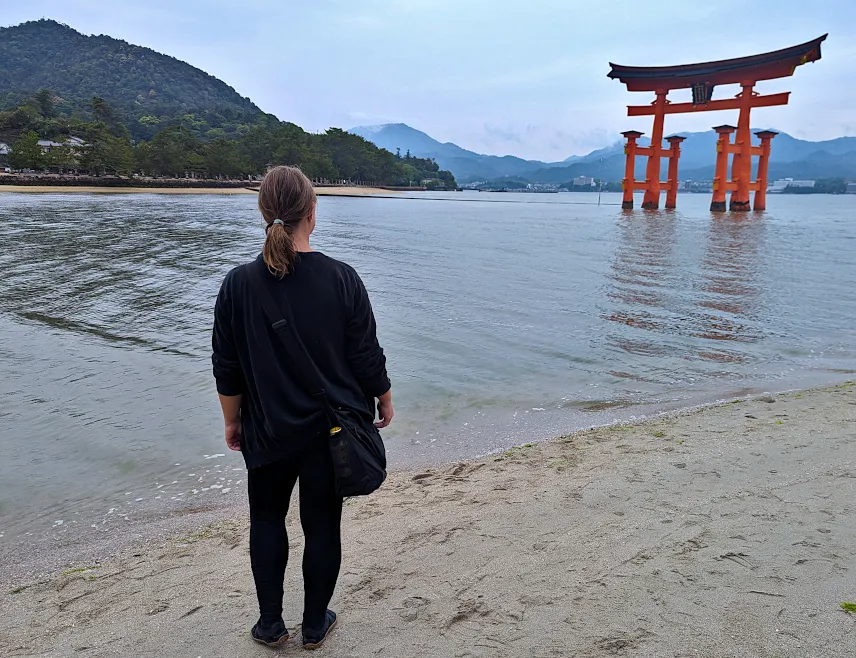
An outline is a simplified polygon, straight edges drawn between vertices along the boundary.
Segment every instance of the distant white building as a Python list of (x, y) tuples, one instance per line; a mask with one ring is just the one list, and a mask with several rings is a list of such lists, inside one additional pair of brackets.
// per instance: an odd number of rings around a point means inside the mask
[(573, 187), (594, 187), (596, 183), (594, 178), (580, 175), (582, 176), (573, 179), (572, 184)]
[(846, 191), (847, 194), (856, 194), (856, 182), (850, 182), (852, 183), (848, 183)]
[(815, 180), (795, 180), (792, 178), (787, 178), (774, 181), (768, 185), (767, 193), (782, 193), (787, 187), (813, 188), (815, 185)]
[(73, 150), (79, 149), (87, 145), (83, 139), (74, 136), (70, 136), (59, 142), (48, 140), (39, 140), (38, 143), (44, 153), (50, 153), (52, 149), (61, 148), (67, 148)]
[(41, 149), (43, 153), (50, 153), (52, 149), (64, 147), (62, 143), (56, 142), (49, 140), (38, 140), (38, 144)]

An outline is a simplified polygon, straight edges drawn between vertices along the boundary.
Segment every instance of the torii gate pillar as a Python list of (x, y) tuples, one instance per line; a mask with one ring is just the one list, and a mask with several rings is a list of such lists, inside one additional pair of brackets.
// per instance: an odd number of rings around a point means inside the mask
[(726, 196), (728, 181), (728, 166), (729, 154), (731, 151), (731, 136), (738, 128), (728, 125), (714, 127), (714, 129), (719, 135), (716, 146), (717, 153), (715, 171), (715, 175), (713, 181), (713, 195), (710, 207), (710, 210), (714, 212), (721, 212), (726, 210)]

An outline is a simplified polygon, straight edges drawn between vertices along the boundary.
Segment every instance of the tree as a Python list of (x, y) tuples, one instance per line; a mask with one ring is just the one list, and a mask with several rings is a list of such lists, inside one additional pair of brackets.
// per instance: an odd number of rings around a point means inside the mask
[(0, 112), (0, 131), (20, 131), (25, 132), (29, 130), (33, 130), (37, 125), (39, 120), (33, 108), (26, 106), (22, 106), (12, 110)]
[(458, 186), (453, 174), (451, 172), (444, 170), (438, 171), (438, 176), (443, 185), (447, 189), (457, 189)]
[(129, 176), (133, 171), (135, 167), (135, 161), (133, 149), (128, 141), (122, 138), (109, 136), (105, 139), (104, 150), (104, 168), (105, 172), (119, 175)]
[(239, 141), (238, 150), (241, 158), (252, 166), (253, 170), (257, 172), (263, 172), (266, 166), (272, 162), (273, 154), (276, 147), (274, 136), (271, 131), (262, 126), (255, 126)]
[(40, 170), (44, 168), (45, 164), (45, 159), (41, 148), (38, 143), (39, 139), (38, 135), (34, 131), (29, 131), (22, 134), (19, 138), (12, 146), (12, 150), (9, 156), (10, 166), (15, 169), (27, 169)]
[(52, 147), (49, 153), (44, 154), (44, 165), (49, 168), (55, 168), (62, 172), (63, 170), (75, 168), (76, 163), (75, 155), (70, 147), (66, 146)]
[(404, 162), (400, 162), (395, 164), (395, 171), (393, 183), (398, 186), (408, 186), (419, 183), (422, 179), (417, 168)]
[(151, 153), (151, 148), (148, 142), (140, 141), (135, 146), (133, 150), (135, 162), (135, 170), (144, 174), (153, 172)]
[(52, 118), (57, 115), (52, 92), (46, 89), (40, 89), (35, 96), (36, 104), (40, 113), (46, 118)]
[(204, 149), (203, 160), (204, 171), (211, 177), (224, 176), (231, 178), (240, 177), (252, 169), (242, 162), (237, 152), (236, 143), (223, 137), (215, 140), (207, 144)]
[(113, 107), (104, 99), (96, 96), (92, 98), (91, 109), (93, 116), (95, 122), (104, 124), (111, 135), (128, 139), (130, 139), (130, 133)]
[(179, 176), (185, 172), (190, 165), (201, 169), (205, 166), (195, 158), (191, 161), (191, 156), (198, 155), (200, 144), (188, 131), (180, 127), (171, 127), (161, 131), (148, 143), (149, 153), (149, 165), (151, 172), (157, 175), (166, 175)]
[(110, 174), (119, 175), (130, 175), (136, 168), (135, 155), (132, 147), (126, 139), (112, 135), (105, 124), (101, 123), (89, 123), (85, 132), (87, 145), (83, 150), (80, 159), (80, 165), (94, 175)]

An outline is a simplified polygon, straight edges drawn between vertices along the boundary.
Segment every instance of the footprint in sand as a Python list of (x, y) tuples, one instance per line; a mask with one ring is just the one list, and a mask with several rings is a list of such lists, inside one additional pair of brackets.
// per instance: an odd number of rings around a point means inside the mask
[(145, 613), (148, 615), (153, 616), (168, 610), (169, 606), (168, 602), (164, 601), (156, 601), (154, 606)]
[(402, 608), (399, 613), (400, 617), (405, 621), (412, 622), (417, 620), (420, 610), (429, 604), (429, 600), (425, 598), (416, 596), (407, 598), (402, 601)]

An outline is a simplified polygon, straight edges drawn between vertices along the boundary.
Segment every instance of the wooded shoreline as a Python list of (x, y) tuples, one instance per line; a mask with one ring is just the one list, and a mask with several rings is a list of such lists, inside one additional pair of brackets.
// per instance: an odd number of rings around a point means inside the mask
[[(102, 177), (80, 176), (0, 176), (0, 192), (25, 193), (78, 193), (135, 194), (155, 193), (161, 194), (257, 194), (260, 180), (228, 180)], [(384, 187), (352, 184), (314, 183), (317, 196), (372, 196), (393, 194), (398, 192), (425, 191), (424, 187), (405, 188), (389, 186)]]

